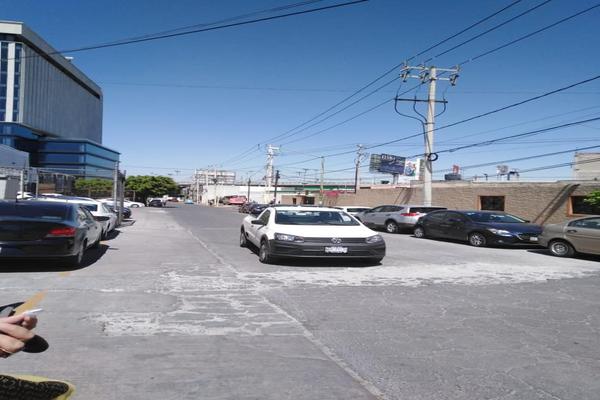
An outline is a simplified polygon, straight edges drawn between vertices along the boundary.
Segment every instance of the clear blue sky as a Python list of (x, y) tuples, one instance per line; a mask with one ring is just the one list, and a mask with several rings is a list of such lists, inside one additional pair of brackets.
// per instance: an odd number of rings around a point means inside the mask
[[(194, 169), (216, 164), (257, 180), (264, 175), (265, 150), (257, 146), (313, 117), (401, 61), (510, 3), (512, 1), (448, 1), (408, 2), (393, 0), (373, 0), (357, 5), (263, 23), (121, 47), (75, 53), (75, 64), (104, 89), (104, 144), (121, 152), (123, 166), (129, 174), (171, 174), (179, 180), (188, 178)], [(440, 83), (439, 96), (445, 91), (449, 109), (436, 122), (443, 125), (600, 74), (600, 8), (532, 38), (464, 66), (456, 88)], [(0, 2), (3, 19), (23, 21), (59, 50), (203, 23), (286, 4), (294, 0), (270, 1), (129, 0), (125, 1), (23, 0)], [(436, 150), (582, 119), (600, 116), (600, 80), (522, 107), (437, 132)], [(353, 149), (359, 143), (368, 145), (392, 140), (421, 130), (417, 122), (397, 115), (391, 103), (352, 121), (314, 137), (291, 143), (274, 140), (273, 145), (283, 144), (276, 165), (286, 177), (299, 177), (305, 168), (318, 169), (321, 162), (296, 163), (317, 156)], [(507, 143), (441, 155), (434, 168), (439, 170), (457, 164), (463, 166), (600, 144), (600, 123), (596, 122)], [(595, 4), (597, 0), (553, 0), (530, 14), (434, 61), (437, 67), (448, 67)], [(293, 137), (299, 138), (351, 117), (395, 95), (399, 81), (332, 118)], [(543, 1), (524, 0), (506, 12), (415, 60), (422, 61)], [(372, 151), (410, 156), (423, 150), (422, 139), (413, 139)], [(572, 161), (573, 153), (508, 164), (521, 169)], [(571, 177), (570, 167), (524, 174), (524, 178), (554, 179)], [(353, 155), (325, 158), (327, 171), (353, 167)], [(495, 172), (495, 166), (466, 170), (464, 176)], [(255, 145), (256, 151), (231, 163), (222, 163)], [(332, 178), (352, 177), (352, 172), (327, 174)], [(333, 4), (344, 0), (328, 0), (309, 7)], [(426, 90), (422, 87), (417, 96), (426, 97)], [(412, 113), (410, 105), (402, 105), (404, 111)], [(529, 122), (503, 130), (497, 129)]]

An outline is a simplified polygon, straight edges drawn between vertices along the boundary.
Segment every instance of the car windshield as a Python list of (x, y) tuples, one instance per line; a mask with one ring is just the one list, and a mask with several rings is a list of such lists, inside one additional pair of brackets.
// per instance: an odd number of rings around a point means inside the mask
[(94, 211), (92, 212), (98, 211), (98, 206), (94, 204), (82, 204), (83, 207), (90, 211)]
[(347, 214), (341, 211), (335, 211), (291, 210), (276, 210), (275, 223), (285, 225), (359, 225), (359, 223)]
[(472, 220), (476, 222), (481, 222), (504, 223), (525, 223), (526, 221), (515, 216), (509, 214), (499, 213), (471, 212), (467, 212), (466, 215)]

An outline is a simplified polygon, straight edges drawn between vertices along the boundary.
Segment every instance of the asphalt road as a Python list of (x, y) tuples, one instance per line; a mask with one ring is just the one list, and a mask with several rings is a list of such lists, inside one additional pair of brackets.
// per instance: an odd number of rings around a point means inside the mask
[(137, 222), (88, 257), (88, 267), (67, 273), (44, 265), (2, 274), (2, 300), (7, 303), (47, 289), (40, 331), (54, 347), (40, 355), (19, 355), (2, 362), (10, 372), (28, 372), (64, 378), (76, 383), (82, 399), (439, 399), (598, 399), (600, 388), (600, 258), (557, 259), (538, 249), (474, 248), (457, 243), (417, 239), (408, 234), (384, 235), (389, 251), (381, 266), (366, 266), (345, 261), (299, 261), (273, 265), (262, 265), (251, 250), (238, 247), (238, 233), (242, 216), (229, 208), (205, 208), (190, 205), (164, 209), (136, 210)]

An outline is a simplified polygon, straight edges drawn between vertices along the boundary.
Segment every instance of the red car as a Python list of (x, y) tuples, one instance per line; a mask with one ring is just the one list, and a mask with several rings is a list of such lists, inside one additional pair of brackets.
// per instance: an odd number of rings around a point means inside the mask
[(227, 204), (232, 205), (242, 205), (247, 202), (247, 197), (245, 196), (232, 196), (228, 198), (228, 200)]

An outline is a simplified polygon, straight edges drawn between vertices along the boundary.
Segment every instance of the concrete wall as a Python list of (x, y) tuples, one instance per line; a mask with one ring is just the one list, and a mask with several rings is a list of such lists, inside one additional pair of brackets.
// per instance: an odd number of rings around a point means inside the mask
[[(554, 182), (544, 183), (522, 182), (435, 182), (432, 189), (433, 205), (446, 207), (452, 209), (480, 209), (480, 196), (505, 196), (505, 211), (539, 223), (554, 223), (563, 221), (573, 216), (571, 209), (571, 196), (585, 196), (595, 190), (600, 190), (600, 182)], [(409, 188), (370, 189), (361, 189), (357, 195), (351, 194), (341, 194), (337, 198), (327, 198), (327, 205), (352, 205), (375, 206), (383, 204), (422, 204), (422, 188), (418, 186)]]

